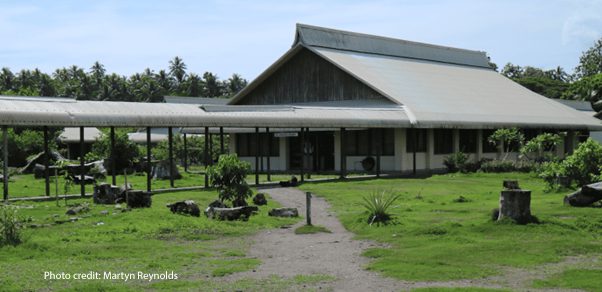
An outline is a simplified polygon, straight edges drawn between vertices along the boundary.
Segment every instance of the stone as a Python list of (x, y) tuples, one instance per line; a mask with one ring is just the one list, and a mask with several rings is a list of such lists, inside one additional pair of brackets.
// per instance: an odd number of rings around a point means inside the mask
[(200, 217), (200, 210), (197, 204), (192, 200), (184, 200), (186, 201), (175, 202), (177, 203), (168, 204), (167, 206), (171, 211), (173, 213), (182, 214), (186, 214), (197, 217)]
[(77, 205), (72, 207), (66, 211), (66, 214), (69, 215), (74, 215), (87, 212), (89, 211), (89, 205), (86, 203), (82, 203), (84, 204)]
[(299, 216), (297, 208), (274, 208), (276, 209), (271, 209), (268, 213), (269, 216), (278, 217), (297, 217)]
[(109, 213), (109, 211), (107, 210), (103, 210), (99, 213), (102, 215), (108, 215)]
[(257, 193), (253, 198), (253, 203), (258, 206), (267, 205), (267, 201), (266, 197), (264, 193)]
[(298, 186), (298, 179), (294, 176), (293, 175), (289, 181), (280, 181), (279, 184), (282, 187), (294, 187)]
[[(159, 161), (153, 165), (152, 170), (152, 175), (153, 179), (158, 179), (162, 180), (166, 179), (170, 179), (170, 165), (169, 160), (161, 160), (163, 161)], [(175, 163), (174, 162), (173, 167), (174, 179), (181, 179), (182, 177)]]
[(228, 206), (223, 202), (219, 200), (216, 200), (212, 202), (208, 205), (208, 207), (219, 208), (228, 208)]
[(208, 207), (204, 212), (209, 219), (224, 220), (232, 221), (233, 220), (248, 220), (249, 217), (254, 214), (258, 211), (258, 206), (243, 206), (242, 207), (226, 208), (220, 208)]
[(594, 203), (598, 201), (602, 200), (602, 182), (597, 182), (589, 185), (585, 185), (579, 189), (579, 190), (564, 197), (564, 203), (576, 207), (585, 207), (590, 206)]

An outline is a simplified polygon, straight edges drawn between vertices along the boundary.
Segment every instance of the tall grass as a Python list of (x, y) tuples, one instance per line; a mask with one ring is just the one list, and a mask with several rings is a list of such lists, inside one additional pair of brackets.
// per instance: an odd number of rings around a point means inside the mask
[(7, 245), (11, 245), (15, 246), (21, 243), (21, 236), (20, 227), (17, 216), (17, 210), (15, 207), (7, 206), (0, 206), (0, 247)]
[(397, 195), (390, 191), (375, 191), (370, 194), (362, 198), (362, 204), (369, 213), (368, 223), (371, 225), (374, 223), (381, 223), (385, 224), (391, 219), (391, 215), (387, 211), (396, 200), (399, 199), (400, 195)]

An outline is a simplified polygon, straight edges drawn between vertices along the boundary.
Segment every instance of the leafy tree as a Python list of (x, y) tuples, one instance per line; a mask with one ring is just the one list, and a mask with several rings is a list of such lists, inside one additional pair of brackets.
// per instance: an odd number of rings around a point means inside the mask
[(248, 198), (253, 194), (245, 179), (250, 170), (250, 164), (247, 162), (239, 160), (237, 156), (234, 154), (232, 155), (222, 155), (220, 156), (217, 164), (208, 168), (207, 171), (211, 185), (217, 189), (219, 193), (219, 198), (222, 202), (226, 200), (232, 202), (234, 207), (243, 206), (247, 206), (246, 199)]
[(488, 136), (488, 141), (493, 144), (500, 146), (503, 152), (503, 159), (501, 160), (506, 160), (509, 153), (513, 144), (522, 144), (524, 140), (524, 135), (516, 128), (511, 128), (509, 129), (505, 128), (496, 130), (489, 138)]
[(582, 53), (582, 56), (580, 57), (579, 64), (575, 69), (575, 73), (576, 77), (581, 78), (587, 77), (602, 73), (602, 38), (601, 38), (595, 42), (593, 46), (586, 51)]
[[(118, 174), (123, 173), (123, 170), (132, 167), (134, 162), (140, 158), (138, 146), (133, 142), (128, 139), (128, 129), (119, 129), (115, 129), (115, 168)], [(98, 160), (107, 159), (111, 158), (111, 144), (110, 135), (105, 129), (102, 136), (93, 143), (91, 150), (86, 156), (86, 161), (90, 162)], [(111, 171), (111, 167), (108, 167), (107, 171)]]
[(560, 143), (562, 142), (562, 138), (559, 134), (547, 133), (542, 133), (525, 143), (520, 149), (520, 153), (529, 159), (534, 160), (550, 160), (555, 155), (548, 154), (549, 157), (545, 157), (546, 155), (545, 151), (552, 149)]

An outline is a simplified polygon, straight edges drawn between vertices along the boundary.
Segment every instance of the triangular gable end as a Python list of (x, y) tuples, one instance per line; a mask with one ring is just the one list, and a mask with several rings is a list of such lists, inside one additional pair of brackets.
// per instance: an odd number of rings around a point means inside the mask
[(264, 72), (270, 76), (259, 76), (263, 80), (235, 98), (231, 104), (244, 105), (260, 105), (291, 104), (315, 102), (359, 100), (372, 100), (393, 103), (390, 99), (378, 92), (317, 54), (303, 47), (271, 73)]

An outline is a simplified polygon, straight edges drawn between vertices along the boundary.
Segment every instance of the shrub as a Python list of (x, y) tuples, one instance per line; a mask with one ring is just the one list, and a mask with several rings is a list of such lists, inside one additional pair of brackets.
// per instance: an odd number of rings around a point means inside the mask
[(221, 155), (218, 160), (218, 163), (212, 166), (208, 167), (207, 171), (211, 185), (219, 190), (219, 199), (222, 201), (226, 200), (231, 202), (234, 207), (242, 206), (246, 205), (246, 199), (252, 195), (252, 192), (245, 179), (250, 169), (250, 164), (238, 159), (237, 155), (233, 154), (234, 155)]
[(537, 165), (536, 163), (528, 161), (514, 161), (496, 160), (487, 161), (482, 163), (480, 170), (484, 172), (490, 173), (511, 172), (531, 172), (535, 170)]
[(464, 166), (467, 162), (469, 158), (467, 154), (461, 152), (457, 152), (445, 157), (443, 162), (444, 164), (447, 168), (449, 172), (455, 172), (459, 171), (464, 168)]
[(15, 246), (21, 243), (21, 236), (20, 227), (17, 216), (17, 209), (13, 207), (7, 206), (0, 206), (0, 247), (7, 245), (11, 245)]
[(400, 195), (396, 195), (390, 192), (382, 191), (383, 192), (375, 191), (367, 196), (362, 198), (363, 200), (362, 205), (365, 207), (369, 214), (368, 221), (371, 226), (374, 223), (381, 223), (385, 224), (391, 219), (391, 215), (387, 211), (392, 204), (398, 199), (399, 199)]
[(600, 167), (602, 164), (602, 145), (590, 138), (588, 138), (585, 142), (581, 143), (574, 153), (566, 158), (562, 163), (564, 173), (572, 180), (576, 182), (581, 186), (594, 182), (600, 174)]
[(511, 151), (512, 145), (516, 144), (521, 145), (524, 141), (524, 136), (517, 128), (503, 129), (503, 128), (495, 131), (488, 139), (490, 143), (498, 145), (502, 145), (503, 157), (502, 161), (506, 159), (510, 151)]
[(530, 140), (521, 147), (520, 151), (521, 155), (522, 155), (528, 159), (538, 161), (546, 161), (553, 160), (554, 156), (553, 154), (544, 152), (555, 148), (554, 147), (562, 141), (562, 137), (558, 134), (544, 133), (537, 136)]
[(561, 186), (570, 186), (570, 182), (574, 181), (580, 186), (582, 186), (597, 181), (602, 180), (602, 146), (590, 138), (588, 140), (580, 144), (573, 154), (567, 157), (564, 161), (558, 162), (549, 162), (542, 164), (539, 170), (539, 176), (547, 183), (549, 188), (556, 189)]

